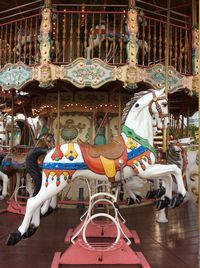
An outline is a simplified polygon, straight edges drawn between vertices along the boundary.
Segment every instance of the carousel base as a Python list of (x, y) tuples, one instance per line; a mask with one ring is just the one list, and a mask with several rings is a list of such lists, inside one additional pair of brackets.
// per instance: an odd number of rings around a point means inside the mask
[[(116, 236), (116, 228), (114, 224), (108, 224), (108, 222), (104, 221), (93, 221), (88, 224), (87, 231), (86, 233), (87, 237), (104, 238), (115, 238)], [(140, 239), (136, 231), (134, 230), (129, 230), (124, 223), (120, 220), (119, 219), (120, 226), (123, 232), (121, 232), (121, 238), (125, 238), (124, 237), (123, 233), (129, 238), (129, 239), (133, 239), (134, 243), (136, 244), (140, 244)], [(77, 233), (79, 229), (81, 229), (83, 222), (82, 222), (73, 230), (74, 229), (69, 229), (65, 238), (65, 243), (70, 243), (71, 237)], [(82, 232), (81, 232), (78, 237), (80, 238), (82, 234)]]
[[(144, 256), (141, 252), (134, 252), (126, 243), (122, 238), (118, 243), (108, 250), (104, 250), (99, 248), (99, 244), (93, 243), (92, 247), (85, 244), (82, 239), (78, 239), (75, 244), (71, 244), (67, 250), (63, 254), (60, 252), (56, 252), (54, 256), (53, 261), (50, 268), (57, 268), (61, 265), (139, 265), (144, 268), (151, 268)], [(98, 247), (98, 251), (96, 248), (94, 247)]]
[(15, 200), (9, 200), (8, 203), (8, 207), (5, 209), (0, 210), (0, 213), (5, 213), (7, 212), (21, 215), (25, 215), (26, 207), (25, 205), (27, 204), (25, 202), (21, 202), (17, 203), (16, 202)]

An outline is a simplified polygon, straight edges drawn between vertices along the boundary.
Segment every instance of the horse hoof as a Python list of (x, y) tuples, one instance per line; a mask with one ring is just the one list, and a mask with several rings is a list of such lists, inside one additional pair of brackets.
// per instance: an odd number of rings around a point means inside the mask
[(51, 214), (52, 214), (55, 209), (54, 209), (51, 207), (49, 207), (47, 211), (48, 212), (46, 212), (43, 214), (41, 214), (42, 218), (43, 216), (47, 216)]
[(0, 195), (0, 200), (4, 200), (6, 197), (6, 195)]
[(142, 197), (140, 195), (136, 195), (136, 200), (135, 200), (137, 204), (140, 204), (142, 200)]
[(17, 232), (9, 234), (8, 238), (6, 242), (6, 246), (7, 244), (8, 246), (17, 244), (23, 237), (19, 231), (17, 231)]
[(156, 197), (156, 190), (151, 190), (153, 191), (148, 191), (146, 195), (146, 199), (153, 199), (151, 198), (155, 199)]
[(170, 206), (172, 208), (178, 207), (179, 206), (183, 203), (184, 199), (184, 196), (181, 194), (177, 194), (179, 195), (174, 196), (171, 201)]
[(129, 205), (127, 206), (134, 204), (134, 200), (130, 197), (129, 196), (126, 200), (126, 205)]
[(156, 190), (156, 198), (160, 198), (165, 194), (166, 190), (162, 185), (160, 188)]
[(167, 207), (170, 203), (170, 199), (169, 198), (165, 196), (165, 198), (164, 199), (155, 201), (156, 209), (159, 210), (160, 210)]
[(35, 224), (34, 226), (32, 223), (26, 232), (23, 236), (23, 239), (29, 238), (30, 237), (36, 232), (37, 228), (36, 226), (35, 228)]

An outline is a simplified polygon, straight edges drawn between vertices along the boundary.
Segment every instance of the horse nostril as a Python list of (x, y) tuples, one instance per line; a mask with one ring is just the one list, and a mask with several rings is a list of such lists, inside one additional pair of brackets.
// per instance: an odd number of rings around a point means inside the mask
[(168, 121), (167, 125), (169, 126), (170, 124)]

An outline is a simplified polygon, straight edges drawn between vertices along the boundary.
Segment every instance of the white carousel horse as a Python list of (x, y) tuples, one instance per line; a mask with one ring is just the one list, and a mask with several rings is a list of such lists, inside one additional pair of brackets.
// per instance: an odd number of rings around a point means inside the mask
[(153, 139), (152, 116), (154, 115), (157, 121), (158, 128), (166, 128), (169, 124), (167, 99), (164, 94), (164, 90), (151, 90), (149, 91), (137, 93), (125, 107), (122, 119), (122, 132), (120, 136), (115, 137), (111, 144), (100, 146), (91, 146), (82, 142), (65, 144), (58, 146), (47, 154), (43, 163), (42, 181), (42, 185), (38, 194), (27, 201), (26, 213), (22, 223), (16, 232), (10, 234), (7, 241), (7, 245), (14, 245), (23, 238), (31, 236), (36, 230), (40, 223), (40, 208), (42, 204), (60, 192), (67, 184), (69, 180), (74, 180), (76, 177), (81, 176), (92, 179), (107, 181), (120, 181), (121, 170), (118, 164), (123, 160), (123, 173), (125, 179), (133, 175), (137, 175), (144, 179), (152, 178), (155, 179), (163, 176), (169, 180), (169, 184), (173, 183), (171, 176), (173, 174), (177, 180), (178, 190), (178, 194), (172, 198), (172, 195), (166, 196), (171, 202), (172, 207), (178, 206), (183, 202), (186, 191), (183, 182), (180, 169), (175, 165), (167, 165), (155, 164), (155, 151), (153, 147)]

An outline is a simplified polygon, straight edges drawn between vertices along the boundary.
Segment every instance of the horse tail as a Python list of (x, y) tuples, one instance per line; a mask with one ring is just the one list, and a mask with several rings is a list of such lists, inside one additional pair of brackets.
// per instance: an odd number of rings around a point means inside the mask
[(33, 180), (35, 185), (34, 187), (34, 191), (33, 196), (35, 196), (39, 191), (41, 187), (42, 181), (42, 174), (41, 169), (38, 163), (38, 157), (42, 155), (46, 155), (48, 151), (48, 149), (44, 148), (37, 147), (33, 149), (32, 149), (28, 154), (26, 158), (26, 169), (28, 173), (29, 173)]

